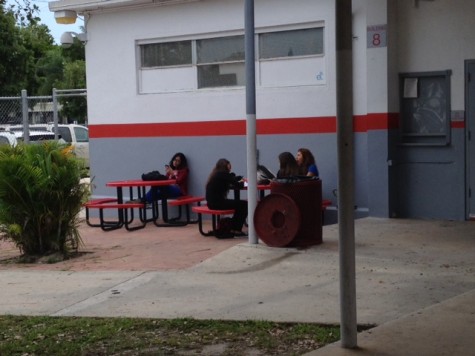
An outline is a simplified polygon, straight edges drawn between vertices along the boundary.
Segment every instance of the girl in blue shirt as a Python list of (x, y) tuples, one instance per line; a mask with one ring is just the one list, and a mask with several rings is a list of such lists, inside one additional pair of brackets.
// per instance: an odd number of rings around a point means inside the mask
[(300, 174), (312, 177), (319, 177), (319, 172), (313, 155), (309, 149), (303, 148), (299, 148), (296, 156), (296, 160), (300, 168)]

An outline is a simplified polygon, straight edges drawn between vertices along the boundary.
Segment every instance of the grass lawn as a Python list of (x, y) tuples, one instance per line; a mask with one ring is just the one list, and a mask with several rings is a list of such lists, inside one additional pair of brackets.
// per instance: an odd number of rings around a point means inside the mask
[(306, 323), (279, 323), (263, 321), (230, 321), (179, 319), (164, 320), (158, 319), (63, 317), (0, 316), (0, 355), (167, 355), (301, 355), (338, 340), (340, 336), (339, 327)]

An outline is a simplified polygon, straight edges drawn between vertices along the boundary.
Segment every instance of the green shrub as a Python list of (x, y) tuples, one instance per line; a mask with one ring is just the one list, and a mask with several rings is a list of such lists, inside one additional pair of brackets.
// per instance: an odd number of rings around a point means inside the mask
[(55, 142), (47, 142), (39, 144), (20, 144), (15, 147), (7, 145), (0, 147), (0, 238), (13, 241), (25, 256), (42, 256), (54, 253), (61, 253), (65, 257), (73, 250), (77, 250), (81, 240), (78, 228), (81, 205), (87, 199), (89, 192), (86, 186), (79, 183), (83, 164), (73, 155), (71, 147)]

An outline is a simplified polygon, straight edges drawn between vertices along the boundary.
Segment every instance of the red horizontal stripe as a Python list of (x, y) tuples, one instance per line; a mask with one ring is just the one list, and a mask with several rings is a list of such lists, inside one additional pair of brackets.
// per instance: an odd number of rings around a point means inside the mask
[(318, 133), (332, 133), (336, 132), (336, 117), (319, 117), (317, 118), (300, 118), (278, 119), (257, 120), (256, 125), (258, 134), (283, 134)]
[(355, 116), (354, 121), (354, 132), (366, 132), (376, 130), (380, 130), (397, 129), (399, 126), (399, 115), (396, 113), (375, 113), (359, 116)]
[(451, 121), (451, 128), (464, 129), (465, 127), (465, 122), (463, 121)]
[[(246, 120), (185, 122), (120, 124), (111, 124), (89, 125), (89, 134), (91, 138), (114, 138), (137, 137), (176, 137), (209, 136), (246, 135)], [(313, 117), (309, 118), (293, 118), (259, 119), (256, 122), (256, 130), (259, 135), (298, 134), (313, 133), (317, 134), (328, 133), (336, 133), (336, 117)], [(354, 132), (366, 132), (370, 130), (384, 130), (396, 128), (398, 125), (397, 114), (368, 114), (370, 115), (354, 116)]]

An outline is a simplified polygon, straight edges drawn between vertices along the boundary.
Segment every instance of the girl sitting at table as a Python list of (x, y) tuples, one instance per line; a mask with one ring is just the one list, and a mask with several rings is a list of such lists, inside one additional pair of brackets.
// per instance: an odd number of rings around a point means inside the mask
[(300, 174), (303, 175), (313, 177), (319, 177), (319, 173), (314, 156), (310, 150), (306, 148), (299, 148), (296, 156), (296, 160), (300, 168)]
[(299, 167), (297, 162), (295, 158), (292, 153), (288, 152), (283, 152), (278, 156), (279, 164), (279, 170), (277, 174), (277, 178), (285, 178), (299, 175)]
[(155, 191), (155, 198), (158, 200), (164, 198), (177, 198), (188, 194), (188, 181), (189, 171), (186, 157), (183, 153), (179, 152), (174, 154), (168, 165), (165, 165), (165, 174), (168, 179), (176, 179), (176, 184), (168, 186), (158, 187), (153, 187), (147, 192), (145, 197), (140, 202), (152, 202), (153, 190)]
[(206, 196), (207, 204), (210, 209), (222, 210), (231, 209), (235, 210), (231, 223), (232, 224), (231, 233), (235, 236), (244, 236), (247, 234), (241, 231), (248, 215), (247, 202), (239, 199), (228, 199), (227, 196), (230, 189), (241, 188), (244, 186), (244, 181), (242, 176), (237, 176), (231, 172), (231, 164), (227, 159), (221, 158), (217, 162), (210, 174), (206, 186)]

